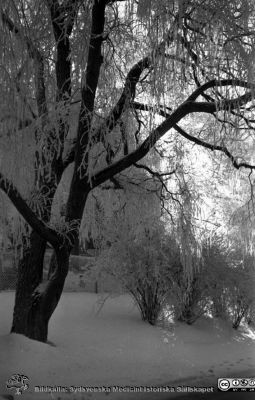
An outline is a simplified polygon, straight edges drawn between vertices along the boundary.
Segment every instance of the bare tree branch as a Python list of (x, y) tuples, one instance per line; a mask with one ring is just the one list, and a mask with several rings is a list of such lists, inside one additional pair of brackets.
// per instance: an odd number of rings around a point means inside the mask
[(129, 107), (129, 103), (134, 99), (136, 90), (136, 86), (143, 71), (148, 68), (151, 64), (150, 57), (147, 56), (142, 59), (131, 68), (127, 75), (122, 93), (118, 101), (114, 107), (111, 111), (106, 119), (97, 130), (93, 136), (97, 141), (105, 136), (105, 132), (109, 132), (115, 127), (123, 112), (123, 111)]
[(221, 80), (211, 80), (200, 86), (188, 97), (187, 101), (194, 101), (207, 90), (211, 88), (220, 87), (224, 87), (228, 86), (235, 87), (239, 87), (248, 88), (254, 91), (255, 89), (255, 84), (250, 83), (242, 80), (232, 79), (225, 79)]
[[(240, 107), (240, 105), (245, 104), (252, 100), (253, 96), (252, 92), (247, 92), (247, 93), (237, 98), (218, 102), (210, 102), (212, 103), (202, 102), (186, 101), (179, 106), (171, 115), (156, 128), (155, 128), (138, 148), (126, 156), (95, 174), (92, 178), (92, 187), (98, 186), (100, 184), (111, 177), (129, 167), (144, 157), (161, 137), (162, 138), (164, 134), (172, 128), (175, 128), (178, 122), (187, 115), (193, 113), (207, 113), (212, 114), (217, 111), (224, 110), (232, 111), (230, 110)], [(234, 167), (238, 169), (242, 167), (246, 168), (255, 169), (255, 166), (245, 163), (238, 163), (232, 155), (222, 148), (216, 149), (222, 151), (229, 157), (230, 157)], [(197, 141), (197, 144), (202, 145), (202, 142), (197, 139), (190, 136), (189, 140)], [(208, 148), (212, 146), (208, 144)]]
[[(173, 127), (179, 134), (188, 140), (198, 145), (208, 149), (212, 151), (220, 151), (224, 153), (231, 161), (233, 165), (236, 169), (239, 169), (243, 167), (248, 169), (253, 167), (250, 164), (246, 163), (238, 163), (237, 158), (233, 156), (226, 146), (217, 145), (209, 143), (194, 136), (188, 133), (182, 128), (177, 124), (176, 123)], [(137, 109), (145, 111), (149, 111), (153, 110), (155, 112), (154, 108), (148, 105), (137, 102), (133, 102), (132, 105)], [(170, 114), (160, 108), (156, 112), (163, 117), (168, 118), (170, 117)]]
[(43, 238), (48, 242), (55, 248), (58, 248), (60, 245), (60, 239), (55, 231), (48, 227), (41, 221), (27, 204), (20, 194), (15, 186), (6, 178), (0, 173), (0, 187), (6, 194), (19, 212), (31, 227), (33, 229)]
[(52, 26), (57, 48), (56, 73), (57, 82), (58, 90), (57, 97), (57, 101), (64, 99), (71, 96), (71, 71), (70, 48), (70, 43), (69, 38), (72, 32), (74, 21), (78, 11), (78, 6), (81, 0), (71, 0), (62, 5), (56, 0), (46, 0), (50, 11), (51, 17)]
[(173, 39), (170, 33), (166, 32), (165, 39), (161, 41), (157, 47), (148, 55), (140, 60), (131, 68), (126, 77), (122, 93), (118, 101), (109, 114), (106, 119), (94, 133), (93, 137), (95, 141), (99, 140), (103, 140), (105, 133), (110, 132), (117, 124), (124, 111), (130, 106), (130, 102), (134, 100), (136, 92), (136, 87), (139, 80), (143, 71), (150, 68), (153, 69), (153, 60), (155, 60), (156, 56), (161, 54), (169, 58), (174, 59), (179, 62), (184, 63), (186, 62), (176, 55), (169, 55), (165, 53), (165, 46), (169, 44)]
[(170, 176), (176, 172), (176, 169), (173, 170), (173, 171), (165, 173), (158, 173), (157, 171), (153, 171), (151, 168), (144, 164), (140, 164), (134, 163), (133, 165), (137, 168), (146, 170), (149, 173), (153, 176), (154, 176), (160, 179), (161, 183), (164, 176)]
[[(74, 171), (67, 203), (67, 213), (66, 217), (68, 221), (73, 220), (81, 220), (87, 196), (89, 192), (89, 186), (87, 186), (86, 190), (82, 190), (83, 182), (87, 172), (88, 164), (88, 149), (96, 93), (100, 72), (102, 61), (103, 63), (102, 50), (103, 37), (105, 22), (105, 2), (94, 1), (92, 8), (92, 17), (88, 56), (87, 61), (84, 84), (81, 90), (81, 97), (82, 99), (80, 108), (76, 147), (74, 155)], [(76, 231), (76, 235), (78, 238), (78, 234)], [(81, 180), (81, 173), (83, 177)]]

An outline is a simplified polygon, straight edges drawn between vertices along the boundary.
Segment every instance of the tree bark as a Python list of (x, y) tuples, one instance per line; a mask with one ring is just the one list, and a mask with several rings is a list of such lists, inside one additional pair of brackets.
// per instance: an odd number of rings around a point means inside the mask
[(20, 261), (19, 267), (12, 327), (10, 332), (22, 334), (32, 339), (44, 342), (47, 342), (49, 320), (59, 301), (63, 289), (66, 276), (68, 272), (69, 260), (69, 252), (67, 248), (63, 248), (55, 253), (56, 261), (56, 267), (46, 282), (43, 282), (43, 265), (46, 243), (34, 230), (31, 234), (29, 247), (26, 249), (23, 257)]
[(29, 247), (24, 250), (23, 257), (20, 259), (18, 267), (18, 274), (16, 290), (14, 311), (11, 332), (23, 334), (34, 339), (39, 335), (32, 332), (35, 330), (40, 330), (39, 325), (41, 325), (37, 323), (38, 326), (33, 329), (31, 322), (31, 315), (36, 310), (32, 310), (32, 295), (36, 287), (42, 282), (43, 274), (43, 264), (46, 245), (46, 241), (39, 236), (36, 232), (31, 231)]

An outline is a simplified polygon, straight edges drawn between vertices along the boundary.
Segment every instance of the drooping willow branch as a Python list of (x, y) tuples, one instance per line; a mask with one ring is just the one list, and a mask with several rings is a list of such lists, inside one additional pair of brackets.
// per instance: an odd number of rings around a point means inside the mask
[(12, 20), (5, 11), (1, 11), (1, 18), (4, 25), (8, 27), (9, 31), (14, 33), (19, 40), (26, 45), (28, 54), (31, 59), (34, 60), (35, 72), (35, 80), (36, 98), (39, 116), (45, 118), (48, 113), (47, 107), (45, 86), (44, 77), (44, 62), (43, 57), (41, 53), (37, 47), (36, 47), (31, 39), (23, 34), (20, 28), (16, 26)]

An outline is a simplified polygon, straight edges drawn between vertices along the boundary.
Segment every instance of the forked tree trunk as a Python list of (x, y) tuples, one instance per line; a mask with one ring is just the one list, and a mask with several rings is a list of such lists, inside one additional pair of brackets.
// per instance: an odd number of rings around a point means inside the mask
[(47, 342), (49, 320), (57, 305), (61, 295), (68, 270), (69, 260), (69, 251), (63, 247), (56, 256), (56, 267), (47, 281), (43, 283), (43, 263), (46, 246), (46, 242), (33, 231), (30, 237), (30, 246), (26, 250), (23, 257), (20, 261), (19, 265), (15, 301), (13, 320), (11, 332), (22, 334), (32, 339), (44, 342)]

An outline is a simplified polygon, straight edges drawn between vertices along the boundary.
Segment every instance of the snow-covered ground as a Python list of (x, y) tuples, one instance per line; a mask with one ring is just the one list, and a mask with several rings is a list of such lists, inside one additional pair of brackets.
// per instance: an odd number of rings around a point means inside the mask
[(188, 385), (209, 386), (217, 384), (217, 378), (222, 377), (255, 376), (255, 334), (251, 331), (234, 331), (228, 324), (221, 321), (204, 318), (189, 326), (179, 323), (163, 327), (154, 327), (142, 321), (136, 308), (128, 295), (108, 299), (100, 310), (102, 296), (90, 293), (64, 293), (50, 323), (49, 330), (49, 340), (51, 345), (37, 342), (16, 334), (9, 334), (14, 300), (14, 292), (0, 292), (0, 394), (14, 395), (14, 390), (6, 389), (5, 383), (14, 373), (25, 374), (29, 379), (29, 388), (19, 398), (24, 399), (68, 399), (72, 400), (91, 399), (152, 399), (171, 398), (177, 394), (144, 393), (140, 394), (117, 393), (79, 392), (75, 393), (47, 392), (35, 393), (35, 386), (85, 387), (136, 386), (176, 387), (184, 383)]

